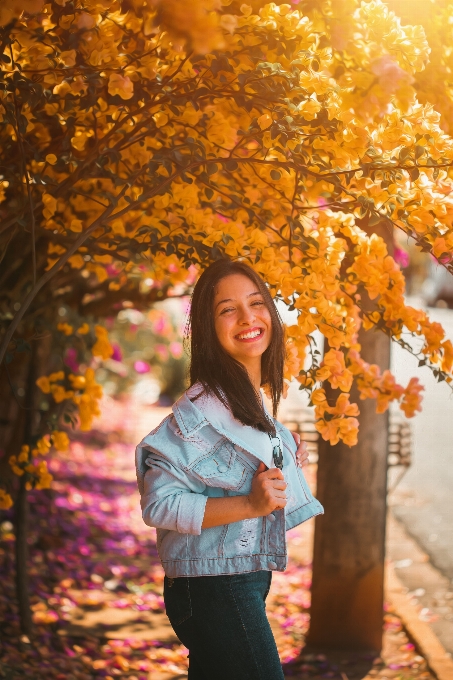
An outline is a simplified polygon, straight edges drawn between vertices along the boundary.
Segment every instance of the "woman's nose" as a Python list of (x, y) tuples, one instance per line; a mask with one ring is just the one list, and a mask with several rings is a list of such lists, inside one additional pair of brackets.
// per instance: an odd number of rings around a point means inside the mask
[(253, 309), (249, 307), (245, 307), (239, 308), (239, 320), (238, 318), (239, 323), (250, 325), (250, 324), (255, 318), (255, 314)]

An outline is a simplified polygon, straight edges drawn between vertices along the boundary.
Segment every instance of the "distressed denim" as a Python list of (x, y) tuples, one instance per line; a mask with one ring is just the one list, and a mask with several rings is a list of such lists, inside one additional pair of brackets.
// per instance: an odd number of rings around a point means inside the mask
[(136, 467), (143, 519), (146, 524), (157, 528), (157, 548), (166, 575), (170, 577), (233, 574), (263, 570), (285, 570), (287, 562), (286, 530), (291, 528), (323, 512), (321, 504), (312, 496), (302, 471), (298, 466), (295, 455), (297, 447), (291, 434), (282, 424), (273, 420), (283, 448), (283, 473), (288, 486), (286, 490), (288, 500), (285, 508), (265, 516), (210, 528), (201, 529), (207, 498), (250, 494), (253, 475), (264, 456), (239, 437), (236, 429), (234, 434), (211, 424), (185, 393), (173, 406), (173, 412), (138, 445), (136, 452)]
[(270, 588), (272, 571), (259, 571), (245, 574), (219, 576), (164, 578), (164, 596), (167, 614), (174, 630), (180, 640), (189, 650), (189, 665), (188, 680), (284, 680), (283, 674), (275, 642), (265, 611), (265, 601)]

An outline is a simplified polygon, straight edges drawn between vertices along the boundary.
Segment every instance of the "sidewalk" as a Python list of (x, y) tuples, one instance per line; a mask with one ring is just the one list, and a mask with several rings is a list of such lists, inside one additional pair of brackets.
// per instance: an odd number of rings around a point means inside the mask
[(397, 576), (406, 589), (412, 603), (418, 608), (420, 618), (428, 624), (448, 652), (453, 656), (453, 582), (433, 566), (428, 555), (408, 533), (403, 524), (394, 517), (390, 507), (388, 527), (387, 554), (394, 564)]

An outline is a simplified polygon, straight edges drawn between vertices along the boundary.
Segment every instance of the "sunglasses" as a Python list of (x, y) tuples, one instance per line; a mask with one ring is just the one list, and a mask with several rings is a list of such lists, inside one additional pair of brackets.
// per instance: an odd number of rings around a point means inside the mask
[(268, 433), (272, 446), (272, 455), (274, 464), (280, 471), (283, 467), (283, 455), (282, 450), (280, 445), (280, 441), (277, 437), (273, 437), (270, 433)]

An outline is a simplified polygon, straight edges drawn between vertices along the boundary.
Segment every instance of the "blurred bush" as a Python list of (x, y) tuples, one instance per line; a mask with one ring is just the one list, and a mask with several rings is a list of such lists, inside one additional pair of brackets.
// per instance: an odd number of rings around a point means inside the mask
[(134, 398), (144, 404), (171, 405), (186, 388), (187, 358), (183, 350), (183, 331), (187, 306), (187, 297), (171, 298), (155, 305), (148, 313), (131, 308), (121, 310), (115, 319), (111, 319), (109, 325), (109, 333), (114, 350), (112, 357), (104, 361), (97, 373), (97, 377), (107, 395), (116, 397), (126, 394), (133, 394)]

